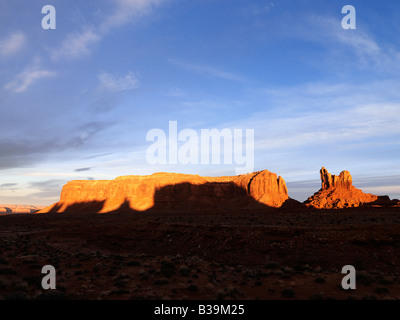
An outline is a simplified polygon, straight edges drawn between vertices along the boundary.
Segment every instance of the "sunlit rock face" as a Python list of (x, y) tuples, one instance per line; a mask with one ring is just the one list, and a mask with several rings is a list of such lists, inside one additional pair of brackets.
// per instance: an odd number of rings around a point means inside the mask
[(352, 177), (348, 171), (342, 171), (339, 176), (331, 175), (324, 167), (320, 170), (321, 184), (321, 189), (316, 193), (305, 201), (305, 205), (321, 209), (337, 209), (351, 207), (357, 207), (363, 204), (371, 203), (378, 200), (378, 196), (367, 194), (356, 188), (352, 184)]
[(170, 209), (174, 210), (181, 209), (199, 209), (218, 208), (223, 209), (248, 207), (254, 205), (264, 205), (270, 207), (281, 207), (285, 201), (289, 199), (286, 184), (283, 178), (278, 176), (266, 170), (238, 176), (206, 177), (194, 175), (171, 173), (157, 173), (145, 176), (127, 176), (119, 177), (114, 180), (100, 180), (96, 181), (78, 180), (68, 182), (62, 189), (60, 201), (39, 212), (64, 212), (71, 209), (94, 211), (102, 213), (120, 210), (129, 209), (137, 211)]

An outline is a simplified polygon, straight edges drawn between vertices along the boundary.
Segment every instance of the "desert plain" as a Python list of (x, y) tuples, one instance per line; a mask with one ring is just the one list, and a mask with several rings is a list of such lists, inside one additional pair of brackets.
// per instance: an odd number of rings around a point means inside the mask
[[(396, 201), (365, 195), (351, 189), (351, 175), (331, 176), (321, 169), (322, 189), (303, 204), (281, 195), (287, 192), (283, 179), (267, 172), (261, 173), (262, 178), (258, 183), (255, 175), (233, 183), (225, 177), (222, 181), (199, 181), (189, 184), (180, 180), (171, 186), (169, 176), (165, 182), (168, 186), (151, 208), (139, 210), (134, 208), (123, 192), (132, 193), (124, 179), (124, 190), (118, 188), (122, 203), (110, 202), (110, 211), (102, 211), (110, 197), (106, 192), (115, 192), (115, 185), (99, 193), (87, 192), (80, 182), (73, 182), (63, 189), (60, 202), (35, 214), (0, 214), (0, 299), (10, 299), (170, 300), (326, 300), (331, 299), (348, 300), (400, 299), (400, 208)], [(40, 284), (44, 275), (40, 272), (45, 264), (56, 268), (56, 290), (44, 290)], [(343, 290), (341, 283), (344, 276), (341, 272), (344, 265), (352, 265), (356, 270), (356, 290)], [(345, 199), (348, 194), (359, 196), (361, 200), (355, 204)], [(272, 191), (277, 193), (278, 197), (264, 197)], [(235, 189), (242, 183), (248, 190)], [(149, 189), (142, 189), (140, 182), (136, 187), (146, 193)], [(277, 181), (277, 188), (272, 184), (267, 181)], [(321, 194), (325, 194), (329, 193), (321, 202)], [(91, 201), (82, 202), (88, 197), (93, 197)], [(365, 204), (361, 199), (370, 199)], [(320, 205), (330, 208), (315, 208)], [(344, 201), (335, 199), (336, 195)]]

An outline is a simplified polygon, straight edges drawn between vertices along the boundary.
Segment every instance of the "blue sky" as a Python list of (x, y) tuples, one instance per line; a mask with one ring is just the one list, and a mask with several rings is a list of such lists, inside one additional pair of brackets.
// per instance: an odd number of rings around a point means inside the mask
[[(254, 171), (267, 169), (282, 176), (288, 184), (290, 197), (303, 201), (320, 188), (319, 169), (324, 165), (333, 175), (349, 169), (356, 186), (375, 194), (400, 198), (400, 89), (400, 3), (384, 0), (380, 2), (367, 0), (335, 1), (311, 0), (249, 1), (229, 0), (151, 0), (41, 1), (1, 0), (0, 8), (0, 203), (48, 205), (58, 200), (63, 183), (76, 179), (113, 179), (119, 175), (148, 174), (160, 171), (213, 175), (235, 175), (235, 165), (151, 165), (146, 160), (146, 151), (150, 144), (145, 137), (150, 129), (159, 128), (168, 132), (169, 121), (177, 121), (179, 129), (255, 129)], [(356, 7), (357, 29), (348, 31), (342, 28), (342, 7), (348, 3)], [(41, 8), (48, 3), (56, 8), (56, 30), (43, 30)]]

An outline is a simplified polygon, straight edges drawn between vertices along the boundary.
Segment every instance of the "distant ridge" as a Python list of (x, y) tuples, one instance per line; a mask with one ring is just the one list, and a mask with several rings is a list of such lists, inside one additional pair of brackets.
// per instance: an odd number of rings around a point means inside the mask
[(8, 205), (0, 204), (0, 214), (4, 214), (23, 213), (34, 213), (40, 210), (45, 208), (45, 206), (25, 205)]

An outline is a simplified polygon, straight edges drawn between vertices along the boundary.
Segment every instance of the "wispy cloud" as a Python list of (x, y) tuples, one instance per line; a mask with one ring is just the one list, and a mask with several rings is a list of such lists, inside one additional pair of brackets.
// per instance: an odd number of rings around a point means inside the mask
[[(344, 58), (347, 54), (347, 58), (352, 59), (352, 62), (365, 67), (371, 67), (372, 63), (374, 66), (381, 65), (383, 61), (389, 58), (387, 54), (380, 46), (376, 40), (369, 34), (365, 30), (359, 29), (355, 32), (349, 31), (344, 31), (334, 18), (330, 17), (318, 17), (312, 16), (309, 21), (311, 26), (313, 41), (315, 41), (323, 44), (329, 48), (333, 48), (333, 52), (337, 55), (340, 50), (339, 48), (343, 48), (339, 58)], [(356, 57), (357, 61), (354, 61), (354, 57)], [(348, 55), (350, 51), (351, 56)]]
[(355, 154), (357, 150), (370, 150), (375, 147), (385, 150), (398, 148), (400, 136), (400, 112), (398, 81), (394, 79), (385, 81), (363, 82), (353, 84), (346, 82), (329, 83), (317, 82), (294, 86), (269, 88), (260, 93), (256, 93), (250, 98), (257, 102), (262, 101), (266, 107), (255, 112), (246, 119), (241, 118), (234, 124), (249, 128), (254, 128), (256, 133), (256, 149), (265, 154), (296, 151), (302, 153), (319, 150), (321, 155), (332, 151)]
[(175, 59), (169, 59), (168, 61), (173, 64), (183, 69), (195, 72), (199, 74), (204, 76), (208, 76), (234, 81), (240, 81), (242, 82), (247, 81), (245, 78), (240, 75), (222, 70), (218, 68), (210, 66), (189, 63), (173, 60)]
[(17, 189), (16, 186), (19, 184), (15, 183), (5, 183), (0, 185), (0, 190), (2, 190), (13, 191)]
[(122, 91), (131, 90), (135, 89), (139, 87), (139, 80), (137, 76), (132, 72), (130, 72), (126, 75), (122, 77), (118, 77), (114, 75), (107, 73), (104, 72), (99, 75), (99, 79), (101, 86), (111, 91), (117, 92), (118, 91)]
[(89, 171), (93, 168), (95, 167), (86, 167), (84, 168), (78, 168), (73, 171), (78, 172), (84, 172)]
[(33, 137), (21, 139), (16, 138), (12, 139), (8, 139), (0, 138), (0, 170), (18, 168), (28, 167), (43, 160), (48, 156), (58, 154), (65, 151), (71, 150), (90, 144), (91, 139), (95, 138), (96, 135), (110, 127), (113, 123), (97, 122), (86, 122), (76, 126), (72, 126), (68, 132), (55, 132), (53, 136), (47, 138), (41, 137)]
[[(284, 118), (274, 119), (272, 123), (270, 118), (264, 121), (258, 120), (256, 126), (260, 129), (264, 127), (263, 136), (257, 144), (258, 148), (267, 149), (312, 146), (324, 144), (332, 145), (341, 142), (346, 144), (360, 142), (370, 138), (382, 138), (386, 136), (400, 136), (400, 129), (398, 125), (400, 118), (399, 112), (400, 108), (399, 104), (376, 104), (372, 105), (365, 105), (348, 108), (342, 112), (321, 110), (320, 112), (315, 112), (302, 116), (288, 116)], [(257, 118), (263, 117), (259, 114)]]
[(94, 47), (102, 41), (102, 39), (114, 29), (131, 22), (140, 17), (151, 13), (154, 8), (169, 0), (113, 0), (114, 8), (99, 24), (88, 26), (82, 29), (68, 34), (59, 47), (52, 49), (50, 54), (53, 61), (57, 61), (63, 59), (78, 59), (90, 55)]
[(102, 157), (108, 156), (113, 154), (109, 152), (110, 153), (107, 153), (97, 154), (85, 157), (85, 159), (92, 159)]
[(43, 199), (50, 199), (54, 198), (59, 197), (60, 192), (63, 185), (67, 182), (66, 180), (58, 179), (53, 179), (51, 180), (30, 182), (29, 184), (31, 189), (38, 190), (38, 192), (33, 193), (28, 196), (34, 197), (37, 197)]
[(42, 190), (46, 190), (53, 189), (57, 187), (58, 187), (64, 183), (65, 183), (65, 180), (57, 179), (50, 179), (52, 180), (40, 181), (36, 181), (30, 182), (30, 186), (33, 188)]
[(123, 25), (132, 21), (136, 17), (142, 16), (149, 13), (156, 7), (169, 0), (114, 0), (115, 4), (115, 7), (113, 11), (103, 22), (100, 27), (101, 32), (107, 32), (114, 28), (119, 27)]
[(65, 142), (60, 145), (64, 148), (72, 148), (79, 147), (87, 143), (89, 140), (100, 132), (108, 128), (114, 124), (110, 122), (100, 122), (92, 121), (94, 122), (89, 122), (79, 126), (76, 130), (76, 132), (73, 137), (72, 137)]
[(400, 185), (395, 186), (391, 186), (383, 185), (382, 186), (370, 187), (362, 188), (363, 191), (367, 193), (371, 193), (377, 195), (387, 195), (392, 199), (398, 199), (400, 198), (399, 193), (400, 195)]
[(311, 14), (305, 16), (300, 15), (297, 19), (293, 19), (294, 22), (288, 26), (280, 29), (281, 36), (298, 39), (319, 45), (326, 50), (326, 56), (321, 62), (325, 69), (329, 65), (340, 65), (341, 67), (345, 64), (351, 65), (352, 68), (366, 68), (372, 70), (392, 72), (397, 69), (400, 61), (400, 53), (389, 44), (383, 42), (376, 38), (365, 28), (359, 27), (355, 30), (344, 30), (336, 17)]
[(2, 40), (0, 40), (0, 56), (7, 57), (14, 55), (20, 51), (24, 46), (26, 42), (26, 37), (24, 33), (20, 32), (15, 32), (6, 38)]
[(396, 103), (400, 98), (400, 93), (398, 90), (398, 81), (389, 79), (382, 81), (367, 81), (355, 83), (349, 81), (332, 83), (328, 82), (310, 82), (293, 86), (275, 87), (269, 87), (261, 89), (256, 89), (252, 91), (252, 95), (261, 97), (271, 110), (285, 118), (289, 115), (293, 115), (304, 116), (313, 113), (320, 113), (324, 111), (342, 111), (349, 107), (371, 104), (386, 103)]
[(23, 71), (15, 76), (13, 80), (4, 86), (5, 89), (19, 93), (26, 91), (28, 88), (40, 79), (49, 78), (56, 76), (55, 72), (43, 69), (39, 65), (35, 63), (34, 65), (27, 68)]
[(81, 58), (90, 54), (94, 46), (100, 41), (102, 37), (91, 29), (87, 29), (82, 31), (69, 34), (59, 47), (55, 49), (51, 52), (51, 58), (56, 61), (64, 58), (69, 59)]

